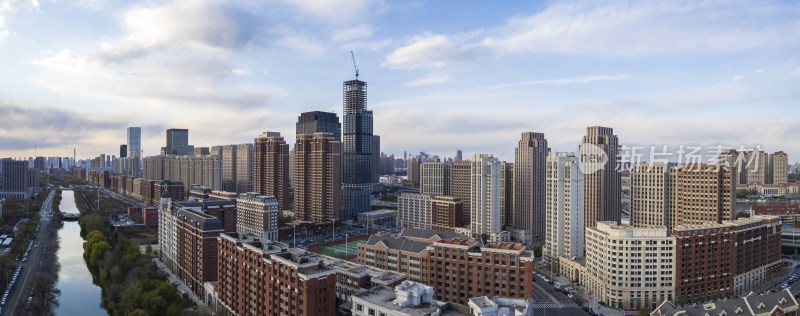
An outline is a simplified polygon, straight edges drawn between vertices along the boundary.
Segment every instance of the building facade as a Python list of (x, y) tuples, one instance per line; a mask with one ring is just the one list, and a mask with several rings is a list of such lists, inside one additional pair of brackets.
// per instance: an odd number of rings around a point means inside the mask
[(302, 113), (298, 116), (298, 120), (296, 124), (296, 135), (312, 135), (316, 133), (331, 133), (336, 141), (341, 143), (341, 124), (338, 115), (332, 112), (313, 111), (311, 112), (306, 112)]
[(327, 133), (316, 133), (312, 134), (298, 134), (294, 151), (294, 210), (296, 219), (318, 223), (325, 223), (335, 219), (339, 219), (340, 215), (341, 159), (340, 153), (341, 145), (335, 138), (333, 134)]
[(464, 211), (463, 204), (459, 198), (448, 196), (436, 196), (431, 200), (432, 220), (431, 230), (454, 232), (455, 229), (463, 226), (462, 220)]
[(289, 198), (289, 173), (288, 169), (289, 159), (289, 146), (279, 133), (264, 132), (259, 137), (255, 139), (253, 168), (254, 188), (255, 192), (265, 196), (274, 196), (278, 202), (278, 206), (280, 210), (287, 210), (291, 209)]
[(449, 181), (450, 175), (450, 166), (439, 161), (429, 161), (420, 165), (420, 194), (437, 195), (450, 195)]
[(278, 241), (278, 217), (279, 211), (277, 199), (271, 196), (264, 196), (252, 193), (241, 193), (236, 200), (236, 231), (245, 234), (252, 234), (258, 236), (267, 240)]
[(190, 149), (188, 142), (188, 129), (180, 129), (172, 128), (166, 130), (166, 155), (193, 155), (193, 148)]
[(527, 243), (544, 241), (545, 234), (545, 166), (549, 150), (548, 145), (543, 133), (523, 132), (515, 150), (514, 177), (514, 207), (513, 218), (509, 221), (516, 230), (530, 231), (532, 240), (522, 241)]
[(613, 134), (613, 129), (608, 127), (592, 126), (587, 128), (587, 132), (581, 143), (598, 147), (607, 156), (607, 161), (601, 169), (584, 176), (584, 197), (585, 217), (584, 224), (588, 227), (594, 227), (597, 221), (614, 221), (619, 223), (621, 218), (621, 178), (616, 164), (619, 142), (618, 137)]
[(501, 173), (502, 167), (500, 161), (488, 154), (476, 154), (473, 158), (471, 172), (471, 212), (470, 227), (473, 235), (478, 236), (484, 236), (493, 241), (508, 241), (508, 234), (501, 233), (502, 224), (501, 217)]
[(675, 197), (676, 195), (674, 226), (686, 224), (702, 224), (708, 222), (714, 222), (718, 223), (724, 220), (734, 219), (735, 186), (731, 171), (726, 170), (719, 165), (703, 164), (684, 165), (676, 171)]
[(371, 210), (371, 200), (374, 181), (375, 168), (374, 167), (373, 115), (372, 111), (367, 110), (367, 83), (356, 79), (343, 82), (343, 129), (342, 144), (343, 148), (341, 156), (342, 162), (342, 185), (341, 189), (342, 219), (357, 219), (357, 214)]
[(462, 224), (467, 227), (471, 221), (471, 170), (472, 166), (470, 161), (457, 161), (459, 162), (454, 162), (451, 168), (450, 184), (451, 196), (459, 198), (462, 201), (464, 210), (464, 217), (462, 220)]
[(413, 228), (432, 229), (433, 223), (433, 218), (432, 201), (434, 200), (434, 196), (425, 194), (403, 193), (398, 196), (397, 227), (402, 228)]
[(204, 297), (204, 283), (217, 281), (217, 255), (217, 237), (224, 231), (222, 222), (214, 216), (188, 209), (181, 209), (176, 214), (176, 267), (176, 276), (180, 279), (199, 297)]
[(578, 165), (581, 161), (572, 153), (556, 153), (552, 152), (548, 154), (545, 169), (545, 243), (543, 247), (543, 254), (555, 271), (559, 271), (558, 266), (559, 258), (564, 257), (571, 258), (584, 256), (584, 227), (583, 204), (584, 176)]
[(677, 168), (673, 165), (662, 163), (636, 163), (631, 166), (630, 171), (631, 184), (630, 189), (630, 217), (631, 225), (638, 227), (655, 227), (666, 226), (669, 230), (674, 227), (673, 222), (675, 215), (675, 189)]

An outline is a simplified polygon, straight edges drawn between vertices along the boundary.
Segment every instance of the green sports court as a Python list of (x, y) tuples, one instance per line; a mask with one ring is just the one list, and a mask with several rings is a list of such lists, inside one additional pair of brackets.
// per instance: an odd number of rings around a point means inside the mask
[(320, 250), (318, 253), (334, 257), (344, 257), (353, 256), (357, 254), (357, 245), (366, 241), (360, 240), (358, 241), (350, 242), (350, 243), (327, 247)]

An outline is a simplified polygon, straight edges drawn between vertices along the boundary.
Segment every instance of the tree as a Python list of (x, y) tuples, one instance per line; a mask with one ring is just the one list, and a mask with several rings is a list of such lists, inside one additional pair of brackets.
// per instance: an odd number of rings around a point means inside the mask
[(149, 243), (145, 248), (145, 252), (147, 255), (151, 255), (153, 251), (153, 249), (151, 245)]
[(750, 216), (751, 215), (747, 212), (737, 212), (735, 216), (735, 217), (737, 220), (741, 218), (749, 218)]
[(638, 316), (650, 316), (650, 310), (645, 308), (639, 309)]

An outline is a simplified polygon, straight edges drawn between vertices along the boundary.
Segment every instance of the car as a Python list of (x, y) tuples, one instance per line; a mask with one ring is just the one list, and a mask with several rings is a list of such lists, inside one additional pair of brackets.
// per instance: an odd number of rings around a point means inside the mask
[(27, 262), (27, 258), (23, 258), (22, 262), (23, 260), (23, 262)]
[(176, 281), (173, 281), (172, 284), (176, 286), (180, 283)]
[(783, 288), (787, 288), (788, 286), (789, 285), (785, 283), (780, 286)]
[(574, 296), (571, 294), (566, 295), (571, 299), (574, 299)]
[(28, 304), (31, 304), (33, 299), (33, 298), (34, 297), (30, 296), (27, 301)]
[(562, 288), (558, 285), (555, 285), (554, 288), (559, 290)]

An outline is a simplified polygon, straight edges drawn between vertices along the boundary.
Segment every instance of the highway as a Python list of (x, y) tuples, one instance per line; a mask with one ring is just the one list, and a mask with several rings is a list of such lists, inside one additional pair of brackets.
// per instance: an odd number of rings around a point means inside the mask
[(44, 247), (36, 247), (44, 238), (46, 229), (44, 229), (46, 221), (52, 218), (52, 203), (55, 193), (53, 188), (41, 208), (39, 229), (35, 235), (37, 237), (33, 241), (34, 246), (30, 248), (26, 262), (18, 261), (17, 263), (22, 269), (10, 293), (6, 303), (2, 308), (3, 315), (16, 315), (21, 314), (27, 304), (27, 300), (33, 291), (34, 280), (41, 264), (40, 258), (43, 253), (48, 250)]

